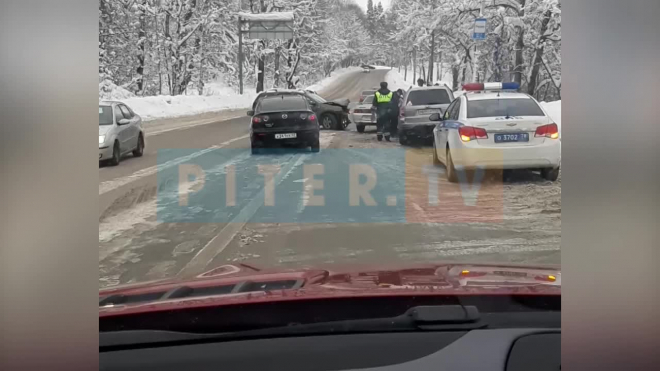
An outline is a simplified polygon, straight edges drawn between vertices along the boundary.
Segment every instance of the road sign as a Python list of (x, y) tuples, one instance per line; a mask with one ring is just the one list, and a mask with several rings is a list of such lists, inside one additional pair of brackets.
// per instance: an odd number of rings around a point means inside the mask
[(477, 40), (485, 40), (486, 38), (486, 26), (487, 20), (484, 18), (477, 18), (476, 20), (475, 18), (474, 28), (472, 36), (472, 39)]

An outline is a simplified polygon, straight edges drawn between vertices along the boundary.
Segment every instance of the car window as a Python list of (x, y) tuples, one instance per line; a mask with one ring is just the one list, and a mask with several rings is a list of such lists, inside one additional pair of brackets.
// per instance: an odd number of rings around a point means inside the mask
[(406, 104), (410, 105), (417, 106), (425, 105), (446, 104), (451, 103), (451, 99), (446, 89), (426, 89), (424, 90), (414, 90), (409, 93)]
[(258, 96), (255, 100), (253, 104), (253, 110), (263, 99), (267, 98), (278, 97), (286, 96), (284, 97), (299, 96), (305, 96), (301, 93), (295, 92), (269, 92), (267, 93), (263, 93)]
[(451, 113), (456, 104), (456, 100), (452, 102), (447, 109), (444, 114), (443, 117), (445, 120), (449, 120), (451, 116)]
[(371, 96), (367, 96), (364, 100), (363, 103), (368, 104), (374, 103), (373, 102), (374, 97), (373, 95), (369, 95)]
[(365, 90), (367, 91), (362, 91), (361, 95), (364, 96), (372, 95), (375, 94), (376, 90)]
[(451, 120), (458, 120), (459, 118), (461, 103), (461, 99), (458, 99), (451, 113)]
[(311, 99), (313, 101), (317, 103), (325, 103), (326, 101), (325, 99), (321, 97), (316, 94), (312, 93), (307, 93), (307, 97)]
[(304, 110), (308, 110), (308, 106), (304, 99), (300, 97), (289, 97), (284, 96), (280, 97), (276, 97), (268, 98), (262, 100), (257, 107), (256, 112), (276, 112), (281, 111)]
[(99, 106), (99, 125), (112, 125), (113, 123), (113, 119), (112, 108), (109, 106)]
[(123, 114), (124, 118), (128, 119), (132, 119), (133, 117), (132, 113), (131, 113), (125, 105), (119, 105), (119, 107)]
[(119, 107), (120, 106), (115, 106), (114, 108), (114, 112), (115, 120), (118, 121), (124, 118), (124, 116), (122, 112)]
[(486, 100), (478, 100), (470, 101), (467, 106), (467, 118), (495, 117), (518, 116), (545, 116), (544, 112), (534, 100), (530, 99), (488, 99)]

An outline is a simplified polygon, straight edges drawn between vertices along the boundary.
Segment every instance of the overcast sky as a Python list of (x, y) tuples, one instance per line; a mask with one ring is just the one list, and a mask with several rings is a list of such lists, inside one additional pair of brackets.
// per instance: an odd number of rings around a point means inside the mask
[[(368, 0), (352, 0), (354, 1), (361, 7), (366, 11), (367, 8), (367, 4)], [(376, 5), (379, 1), (381, 2), (384, 9), (387, 9), (389, 5), (389, 1), (391, 0), (373, 0), (374, 5)]]

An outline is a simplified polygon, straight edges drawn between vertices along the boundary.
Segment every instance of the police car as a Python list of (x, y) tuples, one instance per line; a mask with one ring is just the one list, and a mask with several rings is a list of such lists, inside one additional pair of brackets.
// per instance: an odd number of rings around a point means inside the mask
[(558, 127), (533, 97), (516, 91), (520, 88), (517, 83), (472, 83), (463, 85), (464, 94), (454, 100), (443, 114), (435, 113), (429, 116), (430, 121), (440, 121), (433, 130), (433, 160), (435, 164), (444, 163), (448, 180), (456, 183), (461, 175), (461, 170), (488, 169), (527, 169), (539, 171), (543, 178), (552, 181), (557, 180), (560, 166), (561, 150)]

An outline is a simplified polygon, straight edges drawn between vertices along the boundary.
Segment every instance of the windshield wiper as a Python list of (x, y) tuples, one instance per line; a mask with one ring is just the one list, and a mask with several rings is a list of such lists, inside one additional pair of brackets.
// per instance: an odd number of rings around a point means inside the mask
[(366, 319), (356, 319), (305, 324), (298, 324), (232, 332), (209, 334), (200, 334), (181, 332), (159, 331), (124, 331), (104, 333), (100, 333), (100, 348), (111, 350), (118, 348), (162, 345), (176, 343), (204, 342), (255, 338), (320, 334), (364, 333), (406, 331), (470, 330), (487, 327), (487, 323), (482, 321), (476, 306), (447, 305), (441, 306), (419, 306), (411, 308), (401, 315), (393, 317)]

